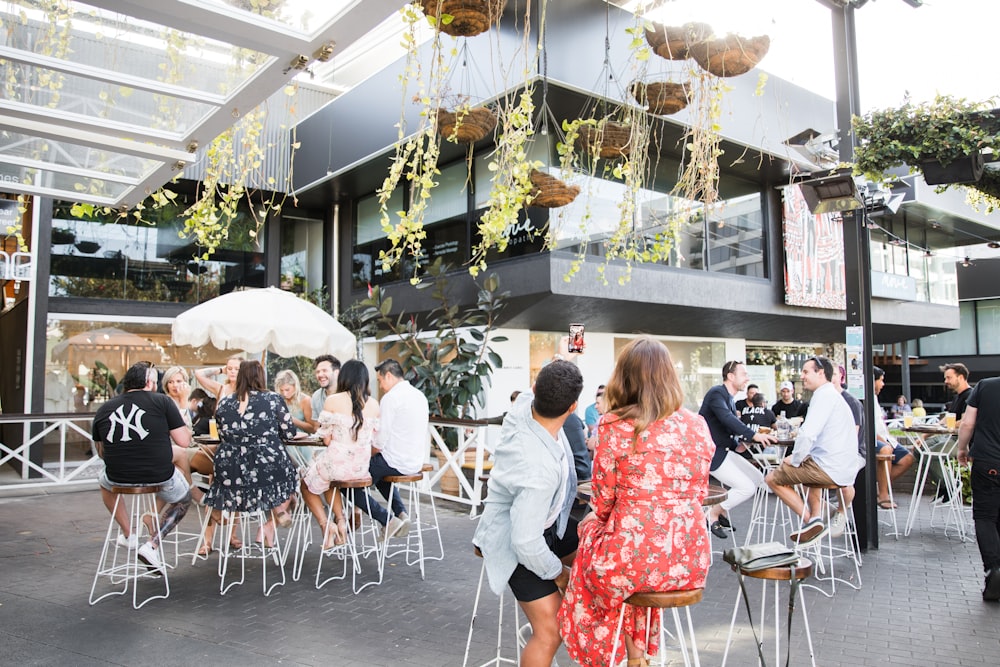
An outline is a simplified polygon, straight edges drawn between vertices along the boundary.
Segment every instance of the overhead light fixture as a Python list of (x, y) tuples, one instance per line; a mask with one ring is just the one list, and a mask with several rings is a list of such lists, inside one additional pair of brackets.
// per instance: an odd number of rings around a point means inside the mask
[(834, 169), (840, 162), (839, 153), (836, 149), (837, 141), (837, 135), (833, 133), (822, 134), (811, 128), (809, 128), (787, 139), (783, 143), (799, 152), (804, 157), (811, 162), (824, 169)]
[(814, 214), (821, 214), (862, 209), (866, 206), (860, 198), (857, 186), (848, 169), (841, 169), (826, 175), (801, 181), (798, 184), (809, 209)]
[(969, 267), (973, 265), (973, 263), (968, 255), (967, 255), (961, 263), (963, 267)]
[(924, 255), (926, 258), (930, 258), (934, 256), (931, 250), (930, 249), (926, 249)]
[(992, 241), (988, 243), (987, 242), (987, 247), (991, 249), (1000, 249), (1000, 242)]

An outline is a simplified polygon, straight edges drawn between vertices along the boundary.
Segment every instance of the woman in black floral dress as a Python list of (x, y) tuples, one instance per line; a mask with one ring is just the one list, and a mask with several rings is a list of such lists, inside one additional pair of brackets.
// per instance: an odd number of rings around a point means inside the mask
[(297, 487), (297, 472), (281, 440), (295, 436), (296, 430), (282, 396), (266, 390), (264, 371), (259, 361), (246, 361), (241, 364), (233, 393), (220, 401), (216, 412), (221, 442), (214, 457), (215, 477), (204, 502), (213, 508), (213, 523), (217, 523), (221, 510), (236, 512), (272, 510), (280, 526), (290, 525), (288, 505)]

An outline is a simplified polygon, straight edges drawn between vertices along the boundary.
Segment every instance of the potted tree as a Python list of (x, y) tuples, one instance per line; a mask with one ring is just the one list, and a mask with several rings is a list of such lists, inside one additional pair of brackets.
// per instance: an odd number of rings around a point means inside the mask
[[(506, 341), (505, 337), (491, 335), (497, 325), (497, 319), (505, 305), (508, 292), (499, 290), (499, 280), (494, 273), (478, 284), (476, 304), (463, 308), (454, 304), (448, 273), (453, 269), (439, 258), (426, 267), (426, 280), (416, 285), (416, 289), (429, 289), (436, 304), (425, 316), (419, 318), (405, 311), (392, 315), (393, 298), (385, 295), (380, 287), (371, 287), (370, 296), (351, 307), (359, 331), (373, 332), (375, 339), (383, 341), (383, 352), (397, 347), (401, 364), (411, 384), (423, 392), (431, 406), (432, 421), (481, 427), (486, 422), (470, 418), (476, 410), (484, 407), (484, 389), (489, 385), (492, 371), (502, 365), (502, 359), (492, 348), (492, 344)], [(456, 449), (458, 444), (456, 429), (446, 429), (444, 438), (450, 450)], [(445, 452), (435, 452), (441, 461)]]

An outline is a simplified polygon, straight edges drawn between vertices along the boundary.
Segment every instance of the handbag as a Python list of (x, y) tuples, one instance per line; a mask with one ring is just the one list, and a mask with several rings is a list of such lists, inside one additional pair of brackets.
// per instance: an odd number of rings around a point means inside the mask
[(729, 564), (747, 571), (755, 571), (775, 567), (793, 565), (798, 562), (800, 555), (780, 542), (766, 542), (727, 549), (723, 555), (723, 560)]
[(785, 667), (790, 666), (791, 628), (795, 599), (800, 581), (793, 572), (800, 559), (800, 555), (780, 542), (766, 542), (727, 549), (723, 555), (724, 561), (730, 564), (737, 573), (741, 594), (744, 601), (752, 634), (756, 642), (760, 667), (766, 667), (767, 663), (763, 654), (762, 639), (758, 638), (753, 622), (753, 617), (744, 582), (744, 572), (757, 571), (775, 567), (790, 566), (792, 570), (790, 578), (790, 587), (787, 620), (787, 634)]

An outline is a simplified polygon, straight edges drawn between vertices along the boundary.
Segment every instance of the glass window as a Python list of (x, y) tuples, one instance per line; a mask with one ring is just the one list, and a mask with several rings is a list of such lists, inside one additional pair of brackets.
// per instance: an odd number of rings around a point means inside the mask
[(281, 274), (280, 285), (282, 289), (298, 293), (307, 293), (324, 288), (323, 277), (323, 221), (315, 219), (297, 218), (286, 215), (282, 217), (280, 234), (281, 238)]
[(991, 354), (1000, 354), (1000, 298), (976, 302), (975, 306), (977, 311), (976, 322), (979, 347), (978, 354), (984, 355)]
[(467, 215), (468, 207), (468, 172), (466, 163), (463, 161), (441, 169), (437, 177), (438, 185), (434, 188), (425, 212), (424, 222), (428, 225), (439, 221)]
[(140, 361), (150, 361), (161, 371), (172, 365), (181, 365), (193, 376), (193, 369), (222, 365), (235, 351), (222, 351), (208, 345), (199, 348), (171, 346), (171, 321), (167, 319), (151, 321), (147, 318), (118, 318), (113, 321), (52, 314), (47, 322), (46, 339), (45, 412), (94, 412), (104, 401), (117, 394), (118, 384), (130, 366)]
[(49, 295), (53, 297), (75, 297), (187, 303), (199, 303), (242, 286), (263, 287), (265, 283), (264, 229), (257, 230), (257, 223), (247, 209), (240, 211), (230, 227), (229, 236), (207, 262), (196, 258), (201, 253), (196, 243), (184, 236), (182, 214), (187, 204), (179, 203), (156, 210), (147, 209), (148, 223), (134, 224), (101, 217), (86, 218), (74, 216), (68, 203), (56, 203), (53, 213)]
[[(721, 381), (721, 370), (726, 361), (726, 346), (724, 342), (706, 342), (659, 338), (669, 350), (684, 392), (685, 397), (684, 406), (697, 412), (705, 395), (710, 388)], [(632, 339), (615, 337), (614, 352), (616, 359), (621, 351)]]
[(959, 304), (960, 316), (960, 328), (919, 339), (919, 354), (924, 357), (935, 356), (977, 355), (976, 346), (975, 313), (974, 302), (963, 302)]
[[(639, 244), (657, 243), (656, 237), (674, 227), (676, 233), (672, 251), (664, 263), (676, 267), (766, 277), (766, 265), (764, 259), (764, 229), (761, 196), (758, 186), (731, 178), (724, 188), (720, 186), (720, 194), (724, 199), (706, 222), (703, 206), (667, 194), (672, 184), (656, 182), (656, 190), (644, 189), (637, 193), (636, 228), (643, 232)], [(593, 255), (604, 256), (603, 243), (616, 231), (620, 217), (619, 205), (626, 187), (620, 182), (580, 174), (572, 183), (581, 187), (581, 194), (571, 204), (552, 211), (550, 221), (555, 247)], [(584, 239), (588, 247), (580, 248)]]

